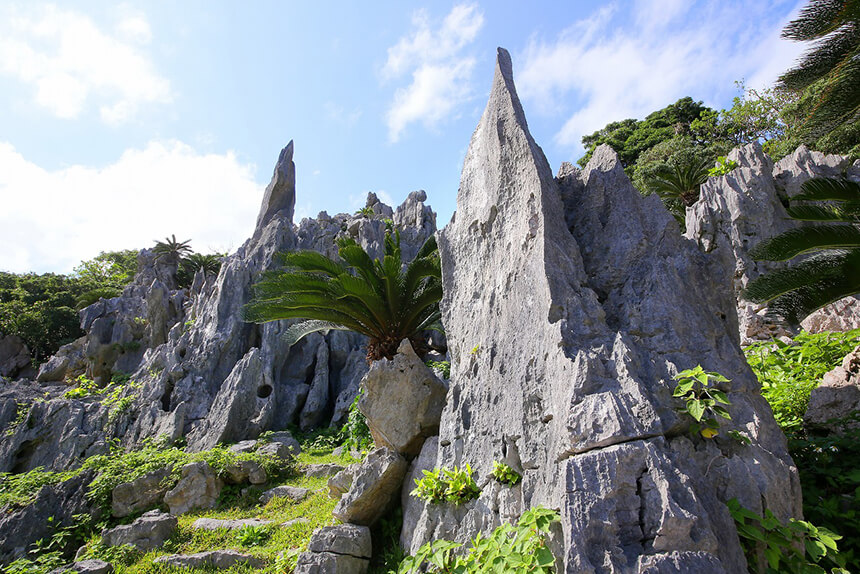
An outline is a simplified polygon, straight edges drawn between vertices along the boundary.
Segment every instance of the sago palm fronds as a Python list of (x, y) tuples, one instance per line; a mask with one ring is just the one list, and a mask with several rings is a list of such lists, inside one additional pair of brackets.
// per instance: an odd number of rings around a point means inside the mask
[[(751, 282), (743, 292), (743, 297), (753, 302), (768, 304), (768, 314), (779, 316), (791, 324), (797, 324), (815, 310), (849, 295), (860, 292), (860, 224), (860, 184), (844, 180), (815, 178), (803, 183), (802, 193), (794, 197), (788, 212), (794, 219), (825, 222), (825, 224), (792, 229), (759, 244), (750, 253), (755, 260), (784, 261), (803, 254), (811, 254), (805, 259), (784, 269), (763, 275)], [(798, 201), (828, 201), (823, 205), (793, 205)]]
[(439, 302), (442, 295), (440, 262), (434, 236), (428, 239), (413, 260), (404, 269), (401, 255), (399, 231), (393, 236), (386, 234), (383, 259), (373, 260), (352, 238), (337, 239), (339, 262), (314, 251), (301, 251), (282, 253), (278, 256), (285, 269), (268, 271), (254, 287), (255, 298), (245, 307), (245, 320), (260, 323), (284, 319), (306, 319), (288, 328), (285, 336), (288, 344), (292, 345), (310, 333), (332, 329), (351, 330), (369, 336), (367, 361), (393, 357), (400, 342), (405, 338), (410, 339), (418, 353), (424, 351), (417, 335), (422, 331), (435, 326), (440, 319)]

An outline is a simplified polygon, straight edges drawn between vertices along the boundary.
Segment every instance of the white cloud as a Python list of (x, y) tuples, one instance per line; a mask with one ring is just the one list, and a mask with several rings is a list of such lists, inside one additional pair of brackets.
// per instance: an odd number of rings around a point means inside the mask
[(113, 34), (103, 31), (88, 16), (50, 5), (22, 14), (9, 7), (0, 13), (0, 74), (8, 75), (33, 88), (36, 102), (60, 118), (77, 118), (91, 102), (98, 106), (103, 121), (114, 124), (129, 120), (141, 104), (169, 102), (171, 97), (169, 81), (157, 73), (148, 55), (139, 48), (151, 42), (151, 31), (145, 16), (138, 14), (128, 14), (120, 18)]
[(417, 11), (413, 17), (413, 32), (388, 49), (388, 58), (382, 70), (383, 79), (391, 80), (411, 73), (412, 82), (407, 86), (397, 89), (386, 116), (390, 142), (397, 142), (404, 129), (411, 123), (422, 122), (425, 127), (432, 129), (453, 112), (457, 106), (468, 100), (472, 94), (471, 79), (476, 59), (463, 53), (466, 47), (475, 40), (484, 23), (483, 15), (474, 4), (455, 5), (438, 29), (434, 30), (425, 11)]
[(180, 141), (150, 142), (145, 149), (127, 149), (115, 163), (100, 168), (78, 165), (50, 171), (25, 159), (10, 143), (0, 142), (0, 203), (0, 244), (6, 246), (0, 252), (0, 270), (68, 272), (82, 260), (92, 258), (102, 250), (150, 247), (155, 240), (174, 234), (182, 240), (190, 239), (196, 251), (221, 250), (240, 245), (252, 233), (263, 192), (263, 185), (254, 181), (255, 166), (240, 163), (232, 152), (221, 154), (202, 154)]
[[(750, 86), (762, 86), (772, 82), (779, 73), (788, 68), (803, 47), (779, 39), (779, 33), (789, 17), (776, 18), (771, 4), (723, 0), (700, 3), (692, 10), (689, 3), (678, 0), (638, 0), (633, 6), (629, 25), (620, 24), (621, 14), (616, 5), (610, 5), (565, 29), (553, 42), (532, 38), (522, 56), (523, 65), (517, 79), (521, 97), (535, 105), (539, 113), (566, 117), (555, 138), (557, 144), (576, 152), (581, 151), (580, 137), (603, 127), (608, 122), (633, 117), (640, 118), (687, 95), (700, 100), (712, 94), (721, 100), (734, 92), (734, 81), (746, 77)], [(576, 102), (576, 111), (572, 111), (571, 101)]]

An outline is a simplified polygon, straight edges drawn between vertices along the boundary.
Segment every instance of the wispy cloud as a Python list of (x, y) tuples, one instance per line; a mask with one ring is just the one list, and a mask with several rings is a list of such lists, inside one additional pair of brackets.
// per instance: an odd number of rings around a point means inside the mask
[(686, 95), (702, 100), (708, 93), (723, 99), (735, 90), (733, 81), (746, 78), (749, 85), (761, 87), (770, 83), (796, 59), (804, 47), (778, 39), (787, 18), (777, 17), (773, 4), (787, 4), (784, 0), (756, 3), (726, 0), (698, 3), (693, 10), (690, 3), (679, 0), (636, 0), (629, 19), (623, 24), (621, 5), (613, 3), (568, 27), (552, 41), (533, 37), (521, 57), (523, 64), (517, 80), (523, 99), (533, 103), (539, 113), (565, 118), (555, 137), (557, 145), (579, 152), (581, 137), (602, 127), (608, 122), (631, 117), (641, 117)]
[(386, 116), (390, 142), (397, 142), (405, 128), (411, 123), (422, 122), (424, 126), (431, 129), (453, 113), (457, 106), (468, 100), (472, 94), (471, 80), (476, 59), (465, 53), (466, 48), (475, 40), (484, 23), (483, 15), (474, 4), (461, 4), (454, 7), (438, 28), (433, 29), (427, 13), (422, 10), (413, 14), (413, 31), (388, 50), (388, 58), (382, 70), (383, 79), (392, 80), (411, 73), (412, 82), (407, 86), (397, 89)]
[(0, 142), (0, 195), (3, 199), (3, 208), (0, 212), (0, 244), (8, 247), (0, 251), (0, 270), (67, 272), (80, 261), (97, 255), (100, 251), (152, 246), (153, 240), (174, 234), (183, 239), (192, 239), (192, 247), (199, 251), (222, 250), (241, 244), (252, 233), (264, 186), (255, 182), (255, 166), (240, 163), (232, 152), (221, 154), (202, 154), (180, 141), (150, 142), (145, 148), (127, 150), (112, 164), (99, 168), (77, 165), (55, 170), (47, 170), (23, 157), (10, 143)]
[(10, 76), (33, 88), (35, 103), (47, 109), (58, 118), (77, 118), (90, 105), (97, 106), (102, 120), (110, 124), (122, 123), (132, 118), (140, 105), (171, 101), (170, 82), (157, 73), (151, 60), (143, 48), (151, 41), (152, 36), (148, 21), (143, 14), (126, 12), (119, 17), (113, 31), (101, 30), (92, 19), (80, 13), (48, 5), (21, 12), (9, 6), (0, 12), (0, 74)]

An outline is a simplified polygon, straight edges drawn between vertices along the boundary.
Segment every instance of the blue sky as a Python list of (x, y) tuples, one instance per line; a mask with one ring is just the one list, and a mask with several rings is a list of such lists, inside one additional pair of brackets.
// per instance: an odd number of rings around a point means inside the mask
[(719, 1), (659, 0), (544, 2), (284, 2), (159, 1), (116, 4), (92, 1), (51, 3), (0, 0), (0, 245), (0, 271), (69, 272), (79, 262), (106, 250), (144, 247), (172, 233), (201, 252), (235, 249), (250, 235), (264, 189), (281, 148), (294, 139), (297, 171), (297, 222), (303, 217), (357, 210), (370, 190), (396, 205), (412, 190), (425, 189), (442, 227), (453, 213), (463, 156), (487, 99), (497, 45), (512, 53), (515, 79), (533, 134), (554, 168), (581, 155), (580, 138), (614, 120), (643, 116), (688, 95), (713, 107), (727, 107), (737, 92), (733, 81), (744, 78), (750, 86), (766, 87), (802, 53), (804, 47), (778, 39), (780, 30), (804, 2), (795, 0)]

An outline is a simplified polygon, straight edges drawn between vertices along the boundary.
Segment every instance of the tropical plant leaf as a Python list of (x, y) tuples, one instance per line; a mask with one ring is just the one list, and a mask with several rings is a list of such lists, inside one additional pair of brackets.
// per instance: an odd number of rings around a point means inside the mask
[(831, 224), (803, 227), (790, 230), (760, 243), (750, 250), (750, 255), (757, 260), (784, 261), (806, 252), (824, 249), (831, 249), (848, 248), (860, 246), (860, 229), (850, 225)]
[(351, 330), (346, 328), (342, 324), (327, 321), (317, 320), (307, 320), (290, 326), (284, 334), (283, 339), (288, 346), (292, 346), (307, 335), (316, 332), (332, 330)]

